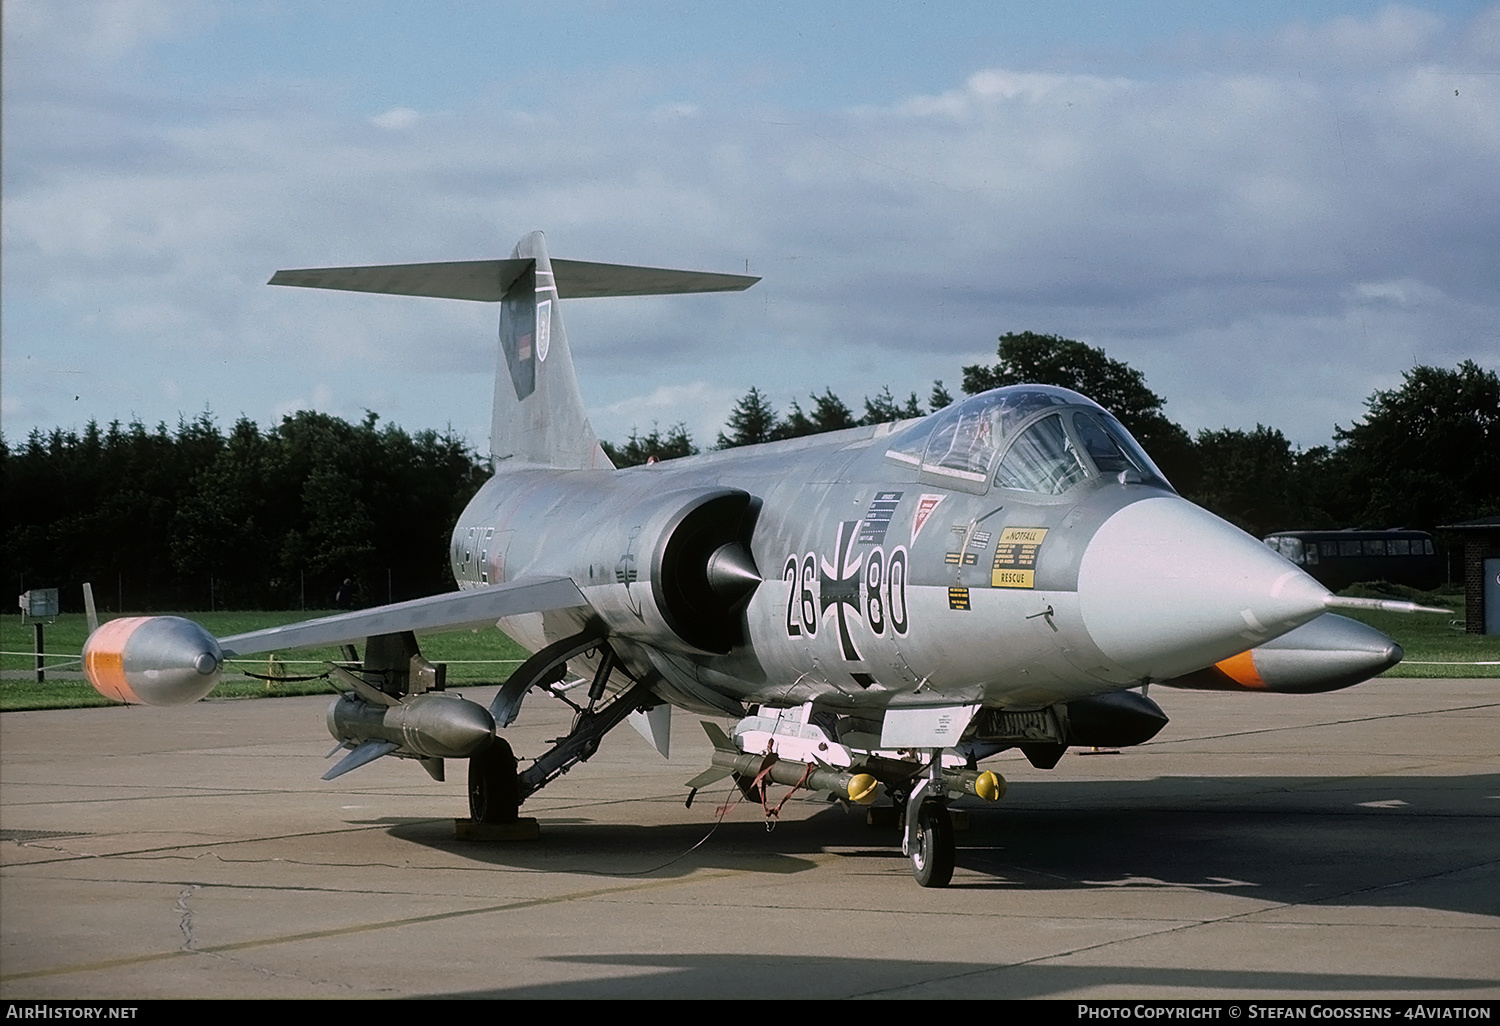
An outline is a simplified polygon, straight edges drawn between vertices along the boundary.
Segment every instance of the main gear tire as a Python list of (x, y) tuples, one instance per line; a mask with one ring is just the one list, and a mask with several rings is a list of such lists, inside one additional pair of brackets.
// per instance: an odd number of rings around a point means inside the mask
[(919, 885), (926, 887), (945, 887), (950, 883), (955, 867), (955, 847), (952, 817), (944, 801), (928, 800), (923, 802), (918, 814), (918, 826), (913, 849), (910, 854), (913, 874)]
[(470, 816), (473, 823), (508, 824), (518, 821), (519, 795), (517, 763), (510, 746), (503, 738), (498, 737), (480, 754), (469, 759), (468, 785)]

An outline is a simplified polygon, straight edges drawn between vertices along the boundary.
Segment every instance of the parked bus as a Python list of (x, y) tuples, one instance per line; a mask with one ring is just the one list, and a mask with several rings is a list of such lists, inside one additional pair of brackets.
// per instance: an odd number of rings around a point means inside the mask
[(1336, 531), (1283, 531), (1267, 536), (1264, 542), (1335, 592), (1357, 582), (1383, 581), (1430, 591), (1443, 583), (1444, 566), (1429, 533), (1407, 530), (1350, 530)]

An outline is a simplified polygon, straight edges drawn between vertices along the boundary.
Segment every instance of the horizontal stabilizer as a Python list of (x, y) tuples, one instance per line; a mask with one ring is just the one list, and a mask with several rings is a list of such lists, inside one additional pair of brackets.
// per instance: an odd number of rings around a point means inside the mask
[(586, 600), (572, 580), (566, 577), (528, 578), (301, 622), (219, 639), (225, 657), (242, 656), (280, 650), (333, 645), (358, 641), (370, 636), (412, 631), (419, 633), (489, 626), (502, 617), (588, 605)]
[(560, 299), (620, 296), (641, 296), (743, 291), (761, 279), (755, 276), (676, 270), (557, 259), (551, 260)]
[(356, 746), (347, 756), (323, 775), (322, 780), (331, 780), (352, 770), (367, 764), (396, 750), (400, 746), (390, 741), (375, 739), (369, 739)]
[[(281, 270), (274, 274), (268, 284), (348, 291), (494, 302), (500, 302), (513, 284), (535, 263), (530, 257), (513, 259)], [(744, 290), (759, 281), (759, 277), (555, 259), (551, 261), (559, 298), (667, 295)]]

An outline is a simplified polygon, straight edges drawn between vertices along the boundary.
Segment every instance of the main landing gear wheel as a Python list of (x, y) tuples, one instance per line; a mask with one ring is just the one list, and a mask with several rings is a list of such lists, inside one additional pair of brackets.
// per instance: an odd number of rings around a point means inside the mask
[(910, 855), (914, 877), (922, 887), (945, 887), (950, 883), (955, 865), (955, 847), (952, 817), (944, 801), (928, 800), (922, 803), (918, 815), (918, 827), (913, 848)]
[(468, 790), (471, 820), (476, 823), (495, 824), (509, 824), (518, 821), (519, 798), (517, 763), (510, 746), (503, 738), (496, 737), (485, 751), (469, 760)]

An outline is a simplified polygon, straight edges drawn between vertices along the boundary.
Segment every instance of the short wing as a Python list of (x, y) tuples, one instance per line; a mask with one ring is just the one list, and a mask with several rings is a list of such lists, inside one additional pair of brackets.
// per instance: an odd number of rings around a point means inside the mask
[(360, 641), (370, 636), (407, 632), (427, 633), (493, 625), (497, 619), (521, 614), (584, 606), (588, 603), (574, 582), (568, 577), (542, 577), (521, 579), (471, 590), (466, 590), (320, 618), (219, 639), (224, 655), (230, 657), (301, 648), (325, 646)]

